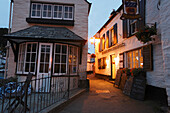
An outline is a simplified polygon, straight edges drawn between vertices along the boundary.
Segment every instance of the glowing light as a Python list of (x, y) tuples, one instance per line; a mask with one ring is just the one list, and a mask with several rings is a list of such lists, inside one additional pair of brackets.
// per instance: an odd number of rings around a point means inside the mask
[(96, 38), (92, 37), (88, 40), (92, 43), (90, 44), (94, 44), (95, 43), (95, 39)]
[(106, 60), (107, 67), (109, 67), (109, 60)]
[(114, 60), (115, 60), (115, 64), (118, 65), (119, 61), (119, 57), (115, 57)]

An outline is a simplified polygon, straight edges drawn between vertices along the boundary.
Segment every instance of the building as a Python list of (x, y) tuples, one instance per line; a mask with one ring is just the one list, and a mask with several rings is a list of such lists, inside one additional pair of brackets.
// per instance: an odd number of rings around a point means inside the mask
[[(169, 51), (170, 45), (168, 36), (170, 35), (169, 29), (168, 27), (170, 23), (170, 18), (168, 10), (168, 5), (170, 5), (170, 1), (163, 1), (159, 0), (153, 1), (140, 0), (139, 7), (139, 12), (142, 17), (142, 20), (121, 20), (120, 18), (122, 14), (123, 10), (122, 5), (115, 11), (113, 10), (108, 20), (98, 32), (93, 36), (96, 38), (100, 38), (100, 41), (95, 43), (95, 51), (96, 55), (95, 64), (95, 71), (97, 76), (106, 77), (110, 79), (115, 79), (117, 70), (123, 68), (136, 68), (140, 67), (145, 69), (147, 74), (147, 84), (154, 87), (166, 89), (166, 91), (168, 98), (168, 103), (170, 107), (170, 79), (169, 64), (170, 58)], [(155, 24), (156, 22), (157, 35), (152, 37), (154, 40), (144, 44), (138, 40), (134, 34), (141, 28), (146, 25), (151, 26)]]
[(95, 58), (93, 58), (90, 56), (94, 54), (92, 54), (88, 53), (87, 58), (87, 73), (90, 73), (88, 74), (93, 73), (94, 69)]
[(86, 80), (87, 55), (88, 51), (87, 36), (88, 38), (88, 16), (90, 11), (91, 3), (85, 0), (23, 0), (14, 0), (13, 5), (12, 26), (10, 34), (3, 36), (9, 41), (11, 46), (9, 50), (8, 67), (7, 77), (18, 76), (18, 80), (21, 81), (25, 80), (27, 74), (30, 72), (34, 74), (34, 78), (40, 78), (43, 76), (49, 76), (56, 77), (60, 76), (64, 77), (64, 76), (68, 77), (68, 74), (71, 78), (71, 81), (75, 81), (78, 82), (78, 80)]

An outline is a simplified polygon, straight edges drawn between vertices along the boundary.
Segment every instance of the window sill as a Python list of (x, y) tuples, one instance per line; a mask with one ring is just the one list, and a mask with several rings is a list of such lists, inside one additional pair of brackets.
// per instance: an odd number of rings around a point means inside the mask
[(52, 77), (79, 77), (79, 75), (54, 75), (53, 73)]
[[(24, 74), (16, 73), (17, 76), (28, 76), (28, 74)], [(36, 76), (34, 73), (33, 76)]]
[(74, 26), (74, 20), (63, 20), (55, 19), (51, 19), (37, 18), (26, 18), (26, 22), (29, 23), (41, 24), (45, 24), (56, 25), (61, 25)]

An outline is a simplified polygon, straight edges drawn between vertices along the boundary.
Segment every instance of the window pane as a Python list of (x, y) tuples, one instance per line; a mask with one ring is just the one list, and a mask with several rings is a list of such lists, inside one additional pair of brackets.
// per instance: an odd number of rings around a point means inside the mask
[(68, 13), (65, 13), (64, 18), (68, 18)]
[(59, 64), (55, 64), (54, 71), (54, 73), (59, 73), (60, 65)]
[(65, 12), (68, 12), (68, 7), (65, 7)]
[(48, 5), (48, 10), (51, 11), (51, 5)]
[(43, 13), (43, 17), (46, 17), (46, 14), (48, 13), (44, 12)]
[(37, 10), (41, 10), (41, 5), (37, 5)]
[(62, 55), (62, 62), (60, 63), (66, 63), (66, 55)]
[(32, 11), (32, 16), (35, 16), (35, 11)]
[(58, 7), (59, 6), (54, 6), (54, 11), (57, 11)]
[(45, 73), (48, 73), (49, 69), (49, 64), (45, 64)]
[(47, 5), (44, 5), (44, 8), (42, 9), (47, 10)]
[(60, 45), (56, 45), (56, 53), (60, 53), (61, 47)]
[(58, 55), (55, 55), (55, 63), (60, 63), (60, 55), (56, 54)]
[(72, 13), (69, 13), (69, 18), (72, 18)]
[(32, 62), (36, 62), (36, 53), (32, 53), (31, 63)]
[(41, 53), (41, 55), (40, 62), (44, 62), (44, 57), (45, 59), (44, 53)]
[(62, 6), (59, 6), (59, 11), (62, 11)]
[(37, 44), (33, 44), (32, 47), (32, 52), (36, 52), (36, 50)]
[(62, 53), (65, 53), (66, 55), (67, 51), (67, 46), (63, 45), (62, 48)]
[(35, 10), (36, 8), (36, 4), (31, 5), (33, 6), (32, 9)]
[(40, 11), (37, 11), (37, 16), (40, 16)]
[(30, 62), (30, 53), (27, 53), (26, 58), (26, 62)]
[(66, 64), (61, 64), (61, 73), (66, 73)]
[(35, 68), (35, 63), (31, 63), (31, 68), (30, 72), (34, 72)]
[(62, 13), (59, 13), (58, 16), (58, 18), (62, 18)]
[(58, 13), (54, 12), (54, 17), (57, 18), (57, 14)]
[(31, 44), (28, 44), (27, 47), (27, 52), (31, 52)]
[(72, 12), (72, 7), (69, 7), (69, 12), (73, 13)]
[(29, 72), (29, 63), (26, 63), (25, 66), (25, 72)]
[(50, 54), (46, 54), (46, 61), (44, 62), (49, 63)]
[(41, 46), (41, 52), (45, 52), (45, 48)]
[(50, 50), (50, 47), (47, 47), (46, 49), (46, 53), (47, 51), (49, 54)]
[(40, 64), (40, 70), (39, 68), (41, 74), (42, 73), (43, 73), (44, 68), (44, 64)]
[(76, 73), (76, 65), (74, 65), (73, 68), (73, 73)]

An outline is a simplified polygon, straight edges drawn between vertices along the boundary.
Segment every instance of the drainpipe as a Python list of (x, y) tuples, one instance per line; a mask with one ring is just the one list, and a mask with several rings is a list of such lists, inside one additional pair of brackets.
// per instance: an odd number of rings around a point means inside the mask
[[(6, 52), (6, 59), (5, 70), (4, 77), (6, 80), (7, 76), (8, 62), (9, 60), (9, 49), (10, 45), (9, 41), (7, 41)], [(12, 17), (12, 9), (14, 0), (11, 0), (10, 3), (10, 7), (9, 20), (8, 33), (11, 33), (11, 29)]]

